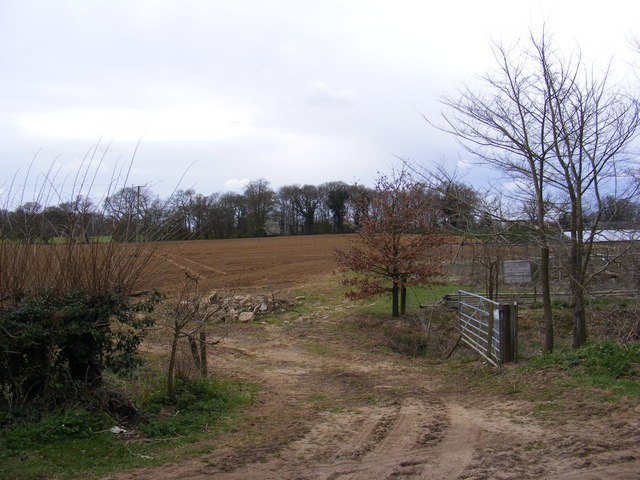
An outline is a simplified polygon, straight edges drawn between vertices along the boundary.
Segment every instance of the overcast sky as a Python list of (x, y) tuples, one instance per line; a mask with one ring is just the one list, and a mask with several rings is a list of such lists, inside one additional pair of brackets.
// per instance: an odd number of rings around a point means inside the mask
[[(57, 181), (72, 178), (86, 152), (101, 139), (102, 148), (111, 143), (94, 191), (105, 187), (112, 172), (133, 155), (137, 141), (141, 141), (127, 185), (149, 185), (159, 194), (166, 197), (180, 181), (180, 188), (194, 187), (200, 194), (240, 189), (250, 179), (266, 178), (274, 188), (287, 184), (317, 184), (333, 180), (371, 184), (378, 171), (387, 171), (399, 156), (423, 163), (464, 160), (465, 155), (451, 138), (426, 124), (421, 114), (437, 119), (441, 94), (454, 95), (457, 86), (493, 68), (490, 41), (513, 42), (545, 23), (565, 52), (580, 47), (587, 59), (604, 63), (611, 57), (624, 68), (633, 59), (628, 39), (639, 35), (640, 2), (572, 0), (438, 1), (312, 0), (0, 0), (0, 175), (5, 193), (17, 169), (23, 179), (33, 156), (38, 155), (27, 185), (36, 184), (37, 174), (53, 166)], [(480, 181), (471, 171), (469, 181)]]

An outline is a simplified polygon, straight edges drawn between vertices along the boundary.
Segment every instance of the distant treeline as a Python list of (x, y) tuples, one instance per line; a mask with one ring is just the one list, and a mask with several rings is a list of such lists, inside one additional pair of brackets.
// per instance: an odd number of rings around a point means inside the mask
[[(162, 199), (146, 186), (123, 187), (99, 203), (82, 195), (56, 205), (43, 205), (36, 201), (29, 201), (12, 210), (0, 209), (0, 235), (3, 241), (34, 241), (46, 243), (57, 243), (66, 239), (88, 242), (108, 238), (118, 241), (159, 240), (220, 239), (288, 235), (346, 233), (353, 231), (364, 212), (358, 210), (364, 204), (357, 199), (371, 191), (365, 186), (336, 181), (318, 185), (287, 185), (274, 190), (264, 178), (249, 183), (241, 193), (215, 193), (208, 195), (197, 193), (192, 189), (180, 190), (167, 199)], [(434, 207), (430, 220), (433, 225), (459, 230), (481, 230), (490, 220), (478, 214), (479, 194), (471, 186), (458, 182), (444, 185), (425, 187), (422, 194), (429, 197)], [(630, 204), (623, 208), (618, 205), (611, 209), (626, 220), (638, 217), (638, 204)]]
[[(146, 186), (124, 187), (97, 204), (93, 199), (82, 196), (54, 205), (42, 205), (36, 201), (26, 202), (12, 211), (5, 209), (0, 212), (0, 227), (4, 241), (22, 241), (59, 242), (61, 238), (72, 238), (88, 241), (109, 236), (118, 241), (149, 240), (217, 239), (307, 234), (348, 233), (355, 228), (360, 214), (357, 210), (355, 199), (369, 191), (365, 186), (337, 181), (318, 185), (286, 185), (274, 191), (267, 180), (259, 179), (249, 183), (241, 193), (215, 193), (208, 195), (197, 193), (192, 189), (180, 190), (167, 199), (162, 199)], [(425, 187), (425, 195), (433, 196), (434, 208), (438, 207), (438, 195)]]

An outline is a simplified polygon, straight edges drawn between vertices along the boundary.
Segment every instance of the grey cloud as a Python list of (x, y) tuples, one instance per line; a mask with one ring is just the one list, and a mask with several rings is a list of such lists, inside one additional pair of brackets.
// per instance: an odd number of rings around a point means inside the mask
[(355, 101), (351, 92), (344, 90), (337, 90), (322, 82), (312, 82), (309, 86), (309, 93), (307, 99), (308, 104), (314, 106), (327, 106), (350, 107), (355, 106)]

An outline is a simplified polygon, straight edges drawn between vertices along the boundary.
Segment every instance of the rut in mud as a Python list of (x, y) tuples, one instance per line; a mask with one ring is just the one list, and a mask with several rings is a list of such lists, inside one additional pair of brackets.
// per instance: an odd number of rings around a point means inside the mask
[(223, 435), (213, 442), (210, 453), (181, 463), (123, 473), (108, 478), (121, 480), (144, 479), (296, 479), (301, 480), (392, 479), (525, 479), (530, 478), (631, 479), (640, 476), (640, 439), (638, 415), (613, 417), (586, 415), (560, 426), (532, 418), (528, 405), (496, 398), (471, 397), (457, 387), (451, 388), (444, 377), (434, 378), (424, 363), (384, 351), (372, 351), (369, 344), (360, 344), (354, 335), (347, 339), (331, 321), (302, 319), (289, 325), (241, 325), (211, 357), (211, 370), (217, 375), (237, 378), (262, 385), (262, 395), (248, 413), (249, 417), (237, 432)]

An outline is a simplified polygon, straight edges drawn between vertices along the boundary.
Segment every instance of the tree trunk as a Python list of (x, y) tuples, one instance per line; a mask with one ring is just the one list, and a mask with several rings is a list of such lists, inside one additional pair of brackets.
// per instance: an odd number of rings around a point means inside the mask
[(194, 337), (189, 337), (188, 340), (190, 347), (191, 352), (194, 363), (199, 373), (202, 369), (201, 360), (201, 354), (199, 342)]
[(396, 318), (400, 316), (399, 309), (399, 289), (398, 280), (394, 278), (392, 286), (392, 317)]
[(572, 345), (573, 349), (581, 347), (585, 343), (587, 339), (586, 316), (584, 306), (584, 295), (581, 286), (578, 284), (576, 290), (572, 294), (573, 324), (573, 340)]
[(582, 250), (582, 246), (577, 236), (572, 240), (570, 259), (571, 264), (570, 267), (570, 292), (572, 301), (573, 329), (572, 348), (578, 348), (584, 344), (587, 338), (586, 317), (583, 286), (581, 282)]
[(572, 224), (571, 243), (569, 259), (570, 263), (569, 267), (570, 275), (570, 291), (572, 300), (573, 322), (573, 335), (572, 348), (578, 348), (584, 344), (587, 338), (585, 304), (584, 299), (583, 272), (585, 268), (584, 263), (583, 254), (584, 242), (583, 238), (584, 226), (584, 220), (582, 214), (582, 205), (581, 198), (579, 197), (572, 202)]
[(406, 300), (407, 289), (403, 282), (401, 289), (400, 290), (400, 314), (403, 315), (406, 313), (406, 308), (407, 298)]
[(200, 332), (200, 356), (201, 376), (206, 377), (208, 373), (207, 358), (206, 329), (205, 331), (204, 324)]
[(542, 292), (545, 333), (545, 340), (544, 351), (547, 353), (552, 353), (554, 346), (554, 335), (553, 316), (551, 298), (550, 277), (549, 256), (550, 258), (549, 247), (544, 246), (540, 248), (541, 263), (540, 264), (540, 272)]
[(304, 230), (306, 235), (311, 235), (315, 233), (315, 210), (309, 212), (304, 215)]
[(540, 178), (537, 190), (537, 222), (538, 234), (540, 245), (540, 276), (542, 291), (545, 339), (544, 350), (547, 353), (552, 353), (554, 348), (554, 332), (553, 315), (551, 295), (550, 260), (550, 251), (544, 218), (546, 214), (542, 183), (543, 173), (541, 165)]
[(495, 260), (489, 259), (486, 264), (487, 271), (485, 280), (486, 290), (487, 296), (490, 300), (497, 301), (498, 296), (499, 280), (499, 260)]
[(176, 321), (176, 325), (174, 327), (174, 334), (172, 342), (171, 350), (168, 369), (167, 374), (167, 392), (168, 396), (171, 401), (175, 401), (175, 395), (174, 374), (178, 341), (179, 341), (180, 330), (181, 330), (179, 326)]

